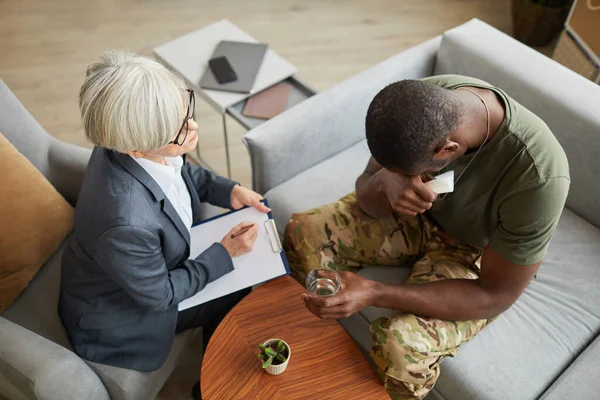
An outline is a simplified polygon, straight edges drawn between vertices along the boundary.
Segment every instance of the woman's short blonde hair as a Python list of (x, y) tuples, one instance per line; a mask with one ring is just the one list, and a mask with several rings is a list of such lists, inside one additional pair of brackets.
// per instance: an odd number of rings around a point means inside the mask
[(87, 69), (85, 80), (80, 90), (79, 102), (84, 129), (87, 139), (93, 144), (121, 152), (140, 151), (152, 151), (164, 147), (173, 139), (183, 122), (188, 100), (183, 79), (157, 62), (148, 58), (128, 51), (111, 50), (104, 53), (99, 62), (91, 64)]

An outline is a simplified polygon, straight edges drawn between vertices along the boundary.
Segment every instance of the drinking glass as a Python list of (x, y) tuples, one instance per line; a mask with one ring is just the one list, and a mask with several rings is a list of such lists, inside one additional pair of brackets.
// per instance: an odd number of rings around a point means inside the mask
[(309, 294), (313, 294), (322, 297), (331, 297), (338, 293), (341, 288), (341, 278), (337, 271), (327, 267), (322, 267), (310, 271), (306, 278), (306, 287)]

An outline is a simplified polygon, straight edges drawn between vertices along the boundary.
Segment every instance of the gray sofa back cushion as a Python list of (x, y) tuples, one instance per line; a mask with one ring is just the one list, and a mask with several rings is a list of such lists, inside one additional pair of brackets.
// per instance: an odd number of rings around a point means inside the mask
[[(365, 137), (364, 124), (368, 107), (375, 94), (388, 84), (401, 79), (416, 79), (432, 74), (440, 38), (437, 37), (388, 59), (340, 83), (333, 88), (314, 96), (282, 114), (252, 130), (245, 135), (244, 140), (249, 149), (253, 173), (253, 188), (259, 192), (263, 193), (303, 171), (354, 145)], [(340, 109), (344, 109), (344, 117), (340, 118)], [(306, 123), (306, 115), (310, 115), (310, 123)], [(378, 76), (374, 81), (373, 76)]]
[(2, 80), (0, 78), (0, 132), (39, 170), (46, 176), (48, 169), (48, 153), (52, 139), (44, 129), (31, 115), (19, 101)]
[[(490, 29), (489, 26), (478, 20), (472, 20), (467, 25), (471, 29), (452, 29), (443, 35), (434, 74), (462, 74), (482, 79), (505, 90), (515, 99), (538, 115), (547, 123), (562, 145), (569, 159), (571, 176), (571, 187), (566, 206), (600, 228), (600, 185), (596, 180), (600, 175), (600, 163), (597, 158), (600, 153), (600, 87), (525, 45), (518, 45), (508, 36), (499, 31)], [(526, 66), (514, 60), (527, 60)]]
[[(76, 200), (87, 162), (91, 153), (90, 150), (62, 142), (49, 135), (24, 107), (0, 78), (0, 131), (53, 185), (71, 205), (75, 205)], [(77, 92), (72, 94), (77, 97)]]

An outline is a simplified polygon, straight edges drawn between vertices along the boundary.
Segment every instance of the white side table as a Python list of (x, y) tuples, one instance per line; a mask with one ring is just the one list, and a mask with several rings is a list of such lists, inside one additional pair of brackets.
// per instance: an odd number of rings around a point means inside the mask
[[(228, 20), (224, 19), (153, 49), (154, 53), (159, 60), (183, 76), (187, 84), (191, 88), (214, 109), (222, 115), (223, 128), (228, 176), (231, 177), (231, 169), (226, 122), (227, 112), (248, 129), (265, 121), (245, 117), (241, 114), (241, 110), (247, 98), (273, 85), (283, 81), (288, 81), (292, 83), (294, 88), (287, 104), (288, 108), (311, 96), (316, 92), (292, 76), (296, 73), (296, 68), (270, 49), (267, 50), (252, 89), (250, 93), (244, 94), (199, 88), (199, 82), (218, 43), (223, 40), (257, 43), (257, 41)], [(201, 161), (199, 145), (197, 149), (197, 156)]]

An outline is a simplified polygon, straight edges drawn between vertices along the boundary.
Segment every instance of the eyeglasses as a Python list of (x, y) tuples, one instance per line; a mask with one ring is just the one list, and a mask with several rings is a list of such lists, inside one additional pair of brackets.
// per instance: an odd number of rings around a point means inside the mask
[(175, 144), (181, 146), (184, 144), (188, 134), (188, 121), (194, 117), (195, 107), (195, 98), (194, 91), (190, 89), (185, 90), (190, 93), (189, 104), (187, 111), (184, 121), (180, 129), (174, 139), (167, 144)]

